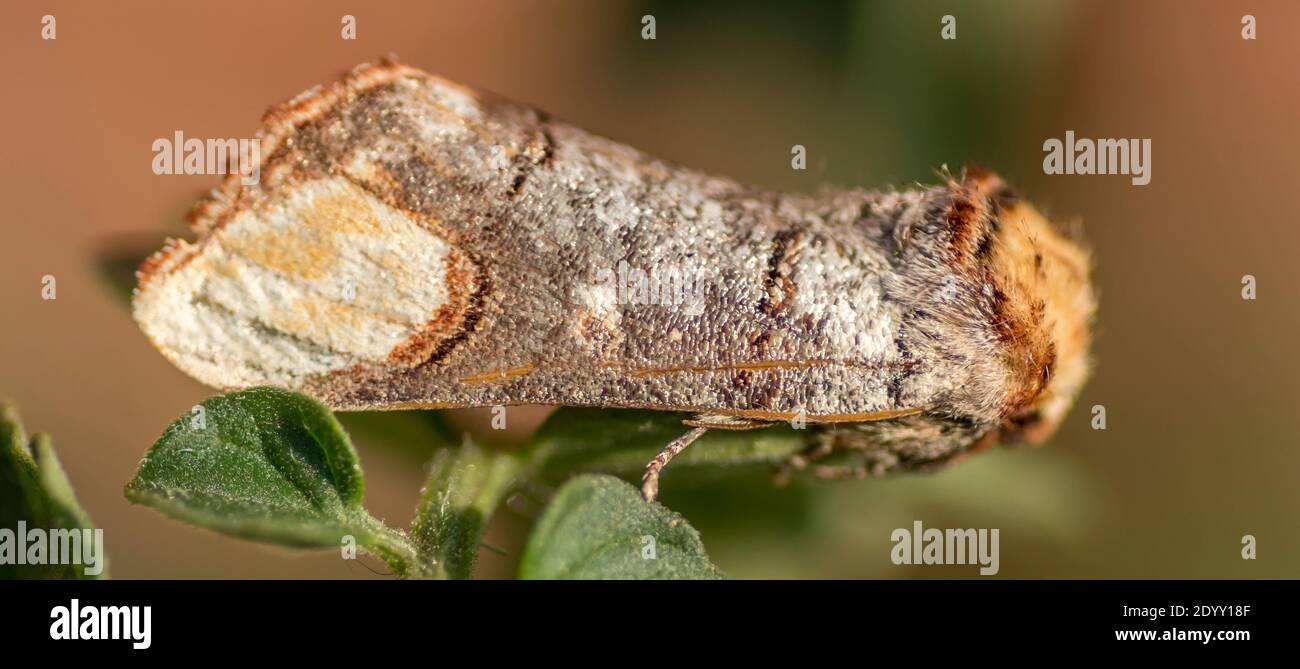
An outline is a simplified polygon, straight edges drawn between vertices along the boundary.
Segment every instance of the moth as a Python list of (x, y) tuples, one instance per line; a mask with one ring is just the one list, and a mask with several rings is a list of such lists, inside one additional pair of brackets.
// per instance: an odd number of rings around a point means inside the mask
[[(686, 169), (564, 123), (543, 112), (383, 59), (267, 111), (261, 133), (260, 180), (246, 185), (234, 171), (190, 214), (197, 241), (172, 240), (140, 266), (132, 313), (149, 340), (170, 362), (205, 384), (226, 390), (268, 384), (304, 391), (337, 410), (470, 407), (523, 404), (576, 405), (692, 412), (687, 430), (647, 465), (641, 492), (654, 500), (663, 466), (707, 430), (759, 428), (788, 421), (807, 426), (807, 451), (786, 464), (825, 477), (861, 477), (934, 465), (999, 441), (1042, 441), (1060, 422), (1089, 374), (1090, 327), (1096, 305), (1087, 252), (990, 173), (973, 166), (934, 185), (879, 192), (830, 188), (816, 195), (771, 192)], [(847, 464), (834, 464), (833, 454), (852, 454)]]

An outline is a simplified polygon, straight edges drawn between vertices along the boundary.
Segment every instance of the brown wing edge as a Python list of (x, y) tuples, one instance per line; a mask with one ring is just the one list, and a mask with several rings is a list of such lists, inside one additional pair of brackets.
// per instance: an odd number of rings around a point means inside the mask
[[(390, 54), (375, 62), (358, 65), (331, 84), (315, 86), (280, 104), (271, 107), (262, 116), (262, 128), (254, 135), (260, 144), (260, 166), (266, 169), (277, 148), (304, 125), (320, 119), (336, 106), (363, 92), (404, 77), (431, 79), (480, 99), (483, 95), (477, 91), (400, 63)], [(191, 230), (201, 236), (218, 227), (236, 211), (242, 184), (240, 174), (232, 169), (213, 190), (193, 207), (187, 217)], [(167, 238), (162, 248), (144, 260), (136, 271), (137, 290), (155, 277), (171, 273), (189, 261), (196, 252), (196, 246), (186, 240)]]

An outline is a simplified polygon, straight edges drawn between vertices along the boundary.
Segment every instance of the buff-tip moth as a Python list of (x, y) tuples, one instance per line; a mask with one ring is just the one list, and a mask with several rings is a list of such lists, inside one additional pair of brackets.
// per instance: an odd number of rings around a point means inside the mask
[[(769, 192), (685, 169), (575, 128), (536, 111), (387, 60), (356, 68), (337, 84), (309, 91), (265, 114), (259, 180), (246, 185), (233, 173), (191, 215), (198, 242), (172, 241), (142, 265), (133, 304), (135, 319), (163, 356), (200, 381), (219, 388), (278, 385), (305, 392), (338, 410), (430, 408), (531, 404), (631, 407), (694, 412), (690, 430), (648, 464), (642, 494), (655, 498), (660, 468), (707, 429), (750, 429), (787, 421), (807, 422), (809, 450), (788, 464), (827, 477), (871, 475), (929, 465), (1000, 440), (1042, 441), (1059, 424), (1089, 374), (1090, 325), (1095, 308), (1087, 253), (988, 172), (970, 168), (938, 185), (887, 192), (830, 189), (816, 196)], [(848, 450), (862, 456), (852, 467), (819, 464), (823, 455)], [(628, 267), (636, 277), (676, 276), (627, 293)]]

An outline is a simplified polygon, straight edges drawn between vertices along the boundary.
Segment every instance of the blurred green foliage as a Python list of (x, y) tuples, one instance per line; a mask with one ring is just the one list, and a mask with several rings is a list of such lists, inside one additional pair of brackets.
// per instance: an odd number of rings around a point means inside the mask
[[(25, 523), (27, 532), (39, 531), (94, 529), (88, 516), (78, 503), (67, 477), (54, 452), (49, 435), (41, 433), (28, 438), (15, 407), (6, 403), (0, 403), (0, 527), (9, 532), (17, 532), (20, 521)], [(7, 555), (6, 560), (0, 563), (0, 580), (15, 579), (91, 579), (108, 577), (104, 568), (97, 574), (87, 574), (85, 564), (18, 564), (16, 555)], [(16, 552), (28, 550), (15, 534), (11, 548)], [(50, 559), (48, 547), (43, 559)]]

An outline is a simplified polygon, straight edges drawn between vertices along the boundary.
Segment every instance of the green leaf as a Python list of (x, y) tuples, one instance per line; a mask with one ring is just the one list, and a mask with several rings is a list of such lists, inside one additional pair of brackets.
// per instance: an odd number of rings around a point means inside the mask
[(460, 449), (440, 451), (430, 465), (430, 471), (411, 532), (417, 547), (420, 565), (426, 570), (424, 577), (466, 579), (471, 577), (482, 534), (492, 514), (516, 481), (524, 464), (521, 457), (513, 453), (489, 451), (478, 447), (467, 441)]
[(614, 477), (589, 475), (575, 478), (560, 489), (529, 538), (520, 566), (520, 577), (530, 579), (709, 579), (724, 578), (722, 572), (709, 561), (698, 533), (681, 516), (658, 504), (644, 502), (634, 487)]
[[(29, 440), (14, 407), (8, 404), (0, 404), (0, 529), (16, 532), (20, 521), (24, 522), (26, 530), (93, 530), (88, 516), (77, 501), (67, 477), (56, 456), (48, 435), (39, 433)], [(103, 578), (108, 575), (102, 564), (96, 566), (101, 569), (98, 574), (87, 574), (85, 564), (20, 565), (0, 563), (0, 578)], [(102, 546), (96, 548), (102, 558)]]
[[(534, 438), (533, 444), (543, 479), (557, 480), (574, 471), (639, 476), (647, 463), (664, 446), (690, 429), (681, 422), (688, 414), (638, 410), (612, 410), (593, 408), (560, 408), (544, 423)], [(711, 430), (674, 459), (663, 475), (668, 486), (688, 470), (735, 471), (739, 465), (777, 465), (805, 448), (809, 432), (792, 429), (789, 425), (781, 424), (754, 430)]]
[(384, 526), (362, 509), (363, 477), (352, 443), (330, 411), (313, 399), (286, 390), (267, 387), (214, 396), (172, 423), (145, 456), (134, 479), (126, 487), (126, 496), (133, 502), (150, 506), (178, 519), (239, 537), (298, 547), (340, 547), (346, 535), (387, 561), (400, 575), (406, 571), (414, 552), (404, 536)]

